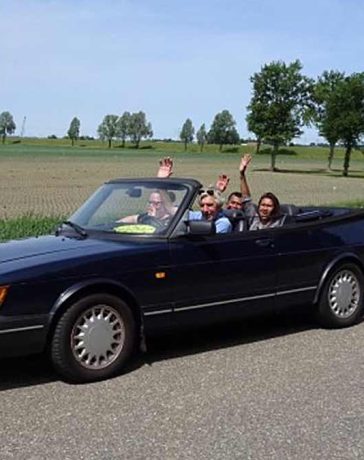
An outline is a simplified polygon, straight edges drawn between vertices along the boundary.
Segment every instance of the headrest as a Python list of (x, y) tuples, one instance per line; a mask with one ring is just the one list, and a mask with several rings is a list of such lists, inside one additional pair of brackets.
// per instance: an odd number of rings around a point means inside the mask
[(300, 211), (300, 209), (296, 206), (292, 204), (281, 204), (280, 207), (281, 213), (287, 215), (297, 215)]

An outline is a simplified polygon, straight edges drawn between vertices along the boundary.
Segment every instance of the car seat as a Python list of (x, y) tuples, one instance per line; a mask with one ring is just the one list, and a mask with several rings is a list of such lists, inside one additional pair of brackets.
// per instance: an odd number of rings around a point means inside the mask
[(223, 212), (224, 216), (228, 218), (232, 225), (232, 232), (240, 232), (248, 230), (248, 220), (246, 214), (241, 210), (236, 210), (230, 209), (228, 210), (223, 210)]

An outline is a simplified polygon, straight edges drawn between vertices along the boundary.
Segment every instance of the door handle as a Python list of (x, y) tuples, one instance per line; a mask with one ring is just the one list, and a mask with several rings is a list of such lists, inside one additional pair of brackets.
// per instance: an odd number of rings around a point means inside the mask
[(272, 247), (274, 246), (273, 241), (273, 239), (269, 238), (261, 238), (263, 239), (259, 239), (255, 240), (255, 244), (259, 246), (260, 247)]

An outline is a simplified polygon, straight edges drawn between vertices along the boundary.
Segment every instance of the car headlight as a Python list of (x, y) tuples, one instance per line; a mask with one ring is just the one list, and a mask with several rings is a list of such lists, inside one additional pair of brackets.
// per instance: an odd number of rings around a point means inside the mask
[(0, 286), (0, 307), (4, 302), (5, 300), (10, 286)]

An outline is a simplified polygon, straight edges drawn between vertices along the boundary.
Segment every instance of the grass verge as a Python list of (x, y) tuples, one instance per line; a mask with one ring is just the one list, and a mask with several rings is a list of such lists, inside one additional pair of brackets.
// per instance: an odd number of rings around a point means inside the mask
[(45, 217), (30, 215), (26, 215), (18, 218), (10, 219), (0, 220), (0, 241), (5, 241), (13, 239), (17, 239), (26, 237), (37, 236), (52, 233), (57, 225), (65, 218), (61, 217)]
[[(142, 141), (138, 150), (129, 141), (123, 149), (119, 141), (113, 141), (112, 147), (108, 148), (107, 142), (99, 140), (80, 140), (72, 147), (69, 139), (22, 138), (8, 137), (6, 144), (0, 146), (0, 158), (7, 156), (17, 157), (33, 155), (42, 156), (49, 156), (92, 157), (99, 156), (103, 159), (110, 157), (121, 157), (149, 155), (163, 156), (168, 155), (184, 157), (200, 157), (205, 158), (209, 156), (220, 158), (228, 155), (239, 156), (245, 153), (254, 153), (256, 148), (255, 144), (224, 145), (221, 153), (219, 146), (215, 144), (206, 144), (202, 153), (197, 143), (189, 143), (185, 152), (184, 143), (179, 141), (166, 142), (149, 140)], [(322, 167), (327, 168), (329, 148), (325, 146), (305, 146), (296, 145), (287, 147), (283, 146), (278, 151), (279, 158), (293, 159), (298, 158), (302, 160), (316, 160), (322, 162)], [(260, 152), (257, 157), (265, 158), (269, 165), (272, 146), (262, 144)], [(344, 147), (336, 147), (334, 157), (341, 162), (344, 158), (345, 151)], [(354, 149), (350, 159), (363, 161), (363, 151)]]
[[(357, 200), (352, 200), (341, 202), (336, 204), (336, 206), (340, 207), (357, 208), (364, 208), (364, 201), (359, 199)], [(331, 206), (333, 205), (328, 205)]]

